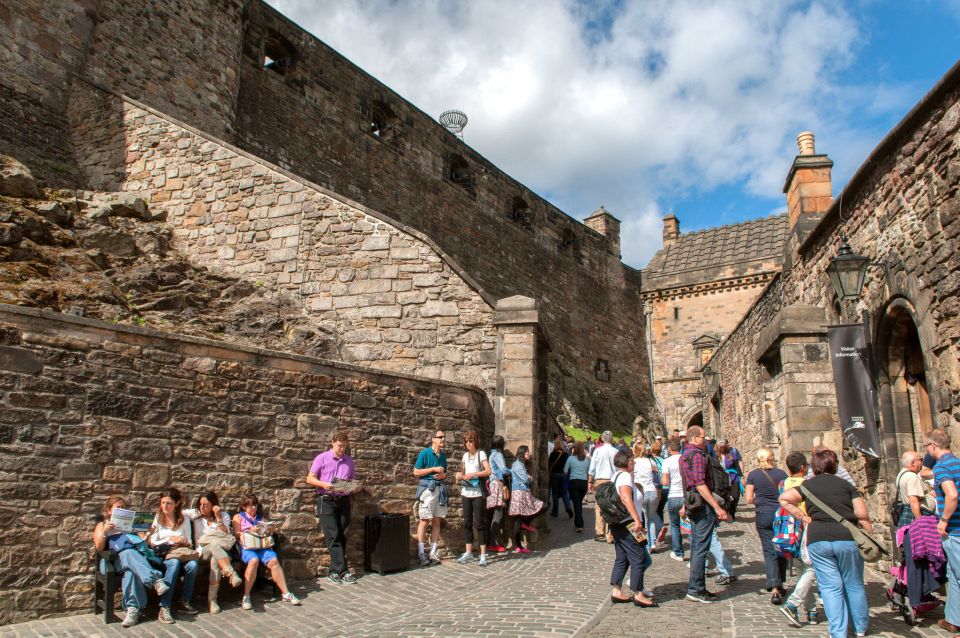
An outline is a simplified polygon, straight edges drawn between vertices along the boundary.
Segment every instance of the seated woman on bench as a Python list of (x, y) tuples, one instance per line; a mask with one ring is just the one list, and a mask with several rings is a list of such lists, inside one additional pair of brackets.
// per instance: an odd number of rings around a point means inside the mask
[(178, 611), (190, 615), (195, 615), (199, 612), (191, 603), (199, 561), (179, 556), (190, 552), (193, 548), (191, 523), (182, 514), (182, 496), (179, 490), (171, 487), (162, 492), (158, 511), (148, 541), (149, 545), (162, 555), (164, 566), (164, 578), (170, 589), (161, 598), (158, 619), (161, 623), (170, 624), (176, 622), (170, 609), (177, 577), (183, 569), (183, 583), (180, 600), (177, 607)]
[[(163, 595), (169, 589), (161, 572), (149, 564), (144, 554), (137, 549), (134, 539), (139, 537), (120, 532), (111, 521), (114, 508), (126, 509), (126, 500), (119, 496), (111, 496), (106, 499), (102, 513), (102, 519), (96, 526), (93, 533), (94, 548), (99, 552), (109, 549), (118, 554), (114, 564), (115, 571), (122, 574), (122, 603), (127, 615), (122, 623), (122, 627), (131, 627), (138, 623), (140, 612), (148, 605), (146, 587), (154, 588), (158, 595)], [(105, 567), (101, 562), (100, 567), (101, 573), (105, 573)], [(104, 603), (112, 606), (113, 600)]]
[(241, 546), (241, 558), (246, 566), (244, 577), (244, 595), (242, 601), (242, 609), (253, 610), (250, 593), (257, 576), (258, 566), (262, 563), (269, 569), (273, 580), (282, 593), (282, 600), (293, 605), (300, 605), (301, 601), (287, 588), (285, 576), (276, 553), (269, 545), (273, 541), (268, 541), (264, 544), (257, 541), (258, 547), (246, 547), (245, 539), (251, 544), (257, 539), (271, 538), (272, 530), (267, 529), (263, 535), (254, 532), (264, 522), (258, 497), (253, 494), (246, 494), (240, 500), (239, 511), (233, 518), (233, 532)]
[(193, 537), (202, 561), (209, 561), (210, 573), (208, 592), (208, 601), (210, 614), (220, 613), (221, 609), (217, 601), (218, 593), (222, 576), (227, 576), (232, 587), (238, 587), (244, 582), (233, 568), (228, 552), (234, 545), (236, 540), (232, 534), (229, 516), (221, 510), (217, 494), (212, 491), (205, 491), (198, 496), (194, 508), (184, 510), (183, 514), (192, 521)]

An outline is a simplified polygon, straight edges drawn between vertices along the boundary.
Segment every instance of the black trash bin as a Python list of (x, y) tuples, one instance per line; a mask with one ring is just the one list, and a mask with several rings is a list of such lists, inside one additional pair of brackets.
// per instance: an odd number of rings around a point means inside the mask
[(409, 565), (409, 549), (410, 519), (408, 515), (379, 513), (374, 515), (367, 515), (364, 520), (364, 568), (366, 572), (376, 571), (382, 575), (387, 572), (407, 569)]

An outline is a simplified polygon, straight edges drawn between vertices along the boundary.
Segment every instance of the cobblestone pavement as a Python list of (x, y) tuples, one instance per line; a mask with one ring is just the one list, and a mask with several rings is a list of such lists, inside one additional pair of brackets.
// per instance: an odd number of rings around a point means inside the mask
[[(725, 552), (733, 564), (738, 580), (728, 587), (716, 586), (712, 578), (708, 579), (708, 588), (721, 593), (720, 603), (707, 605), (685, 601), (688, 564), (670, 560), (667, 553), (655, 553), (653, 566), (645, 573), (645, 587), (654, 589), (656, 601), (662, 606), (657, 610), (642, 610), (632, 606), (604, 604), (604, 608), (584, 633), (591, 638), (611, 638), (615, 636), (655, 636), (659, 638), (691, 638), (701, 636), (715, 636), (725, 638), (817, 638), (829, 635), (822, 607), (820, 611), (821, 625), (796, 628), (789, 625), (776, 606), (770, 604), (770, 594), (758, 595), (765, 582), (763, 563), (752, 508), (742, 506), (736, 523), (722, 525), (719, 534)], [(908, 627), (890, 608), (883, 591), (883, 584), (878, 577), (867, 584), (871, 613), (869, 637), (946, 636), (951, 635), (936, 626), (936, 621), (944, 616), (940, 613), (934, 614), (921, 627)], [(788, 584), (792, 585), (795, 579), (788, 577)], [(690, 549), (685, 537), (684, 548)]]
[[(721, 538), (741, 580), (726, 589), (719, 604), (704, 605), (683, 601), (688, 567), (657, 552), (645, 585), (654, 589), (660, 610), (609, 604), (609, 572), (614, 553), (612, 546), (592, 541), (592, 508), (588, 509), (585, 533), (575, 534), (567, 518), (550, 519), (554, 530), (538, 539), (550, 551), (536, 551), (523, 559), (511, 555), (499, 557), (486, 568), (447, 560), (440, 566), (410, 569), (402, 573), (363, 576), (356, 585), (331, 585), (324, 580), (297, 584), (294, 589), (305, 601), (299, 609), (277, 602), (267, 602), (255, 592), (253, 613), (240, 609), (238, 594), (226, 587), (220, 598), (225, 611), (216, 617), (206, 613), (168, 625), (159, 624), (149, 610), (145, 621), (132, 629), (122, 629), (118, 623), (107, 626), (91, 613), (0, 627), (0, 638), (27, 636), (224, 636), (237, 637), (298, 636), (589, 636), (595, 638), (623, 636), (750, 638), (809, 638), (827, 635), (825, 625), (796, 629), (789, 627), (767, 596), (756, 594), (764, 579), (751, 510), (744, 511), (737, 523), (721, 527)], [(911, 629), (886, 606), (880, 582), (868, 585), (872, 606), (870, 636), (947, 636), (946, 632), (932, 626)]]

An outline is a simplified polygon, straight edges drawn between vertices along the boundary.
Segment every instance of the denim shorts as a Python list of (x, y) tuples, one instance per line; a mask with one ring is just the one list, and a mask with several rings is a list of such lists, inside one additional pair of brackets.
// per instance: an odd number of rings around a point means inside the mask
[(258, 559), (262, 565), (267, 565), (271, 560), (278, 559), (276, 552), (272, 548), (256, 549), (249, 549), (243, 548), (241, 551), (241, 559), (244, 564), (248, 564), (251, 560)]

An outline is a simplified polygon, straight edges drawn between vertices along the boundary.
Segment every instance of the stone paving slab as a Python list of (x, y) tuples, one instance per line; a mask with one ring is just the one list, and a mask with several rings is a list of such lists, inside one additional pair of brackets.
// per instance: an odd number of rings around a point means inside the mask
[[(354, 585), (333, 585), (324, 580), (297, 583), (293, 590), (304, 599), (302, 608), (268, 601), (254, 593), (254, 612), (241, 610), (238, 591), (225, 588), (221, 596), (224, 612), (215, 616), (205, 613), (164, 626), (155, 621), (155, 612), (133, 629), (122, 629), (118, 623), (107, 626), (91, 613), (0, 627), (0, 638), (71, 636), (182, 636), (260, 638), (271, 636), (351, 637), (452, 636), (556, 636), (689, 638), (703, 636), (722, 638), (813, 638), (827, 635), (826, 624), (798, 629), (789, 627), (769, 598), (756, 593), (763, 583), (763, 568), (751, 509), (744, 510), (737, 523), (723, 526), (719, 534), (741, 580), (726, 589), (714, 586), (724, 596), (718, 605), (702, 605), (684, 600), (688, 567), (657, 552), (645, 585), (655, 590), (659, 610), (609, 604), (609, 576), (614, 555), (613, 546), (592, 541), (592, 508), (588, 510), (584, 534), (575, 534), (567, 518), (549, 519), (554, 529), (537, 540), (547, 549), (522, 557), (501, 554), (486, 568), (447, 561), (440, 565), (389, 574), (364, 576)], [(867, 586), (872, 606), (870, 636), (948, 636), (936, 626), (910, 628), (886, 606), (880, 581)]]

